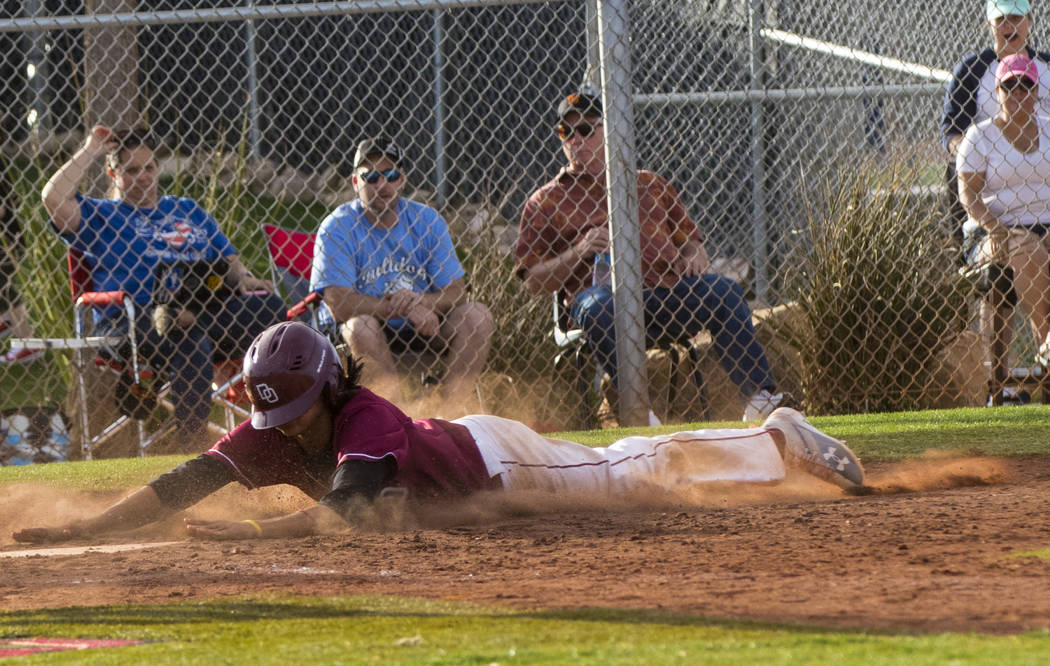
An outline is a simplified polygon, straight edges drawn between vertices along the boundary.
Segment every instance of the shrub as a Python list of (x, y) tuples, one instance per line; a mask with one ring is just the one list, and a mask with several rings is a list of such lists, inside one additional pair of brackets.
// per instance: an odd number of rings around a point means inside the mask
[(910, 187), (917, 181), (917, 170), (900, 161), (881, 168), (867, 163), (839, 170), (837, 182), (826, 182), (805, 208), (809, 211), (807, 223), (798, 233), (798, 242), (783, 272), (784, 295), (795, 301), (793, 316), (784, 319), (776, 332), (799, 351), (803, 400), (807, 409), (818, 414), (919, 409), (930, 406), (933, 397), (929, 393), (935, 357), (966, 327), (968, 303), (974, 288), (957, 273), (958, 250), (944, 224), (938, 202)]

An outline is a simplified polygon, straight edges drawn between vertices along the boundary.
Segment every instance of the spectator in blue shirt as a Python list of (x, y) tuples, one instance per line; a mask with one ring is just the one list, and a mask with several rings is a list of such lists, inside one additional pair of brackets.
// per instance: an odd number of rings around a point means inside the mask
[[(95, 291), (127, 291), (138, 305), (135, 326), (141, 354), (155, 369), (170, 372), (177, 433), (168, 452), (196, 452), (207, 437), (206, 426), (210, 411), (214, 362), (240, 359), (256, 334), (284, 318), (284, 305), (268, 281), (256, 278), (247, 269), (213, 217), (192, 199), (159, 195), (157, 166), (152, 139), (142, 130), (116, 132), (105, 126), (94, 126), (82, 147), (49, 180), (41, 193), (54, 229), (67, 244), (83, 253), (90, 263)], [(100, 200), (81, 195), (77, 190), (90, 164), (106, 154), (106, 171), (113, 183), (113, 197)], [(117, 307), (96, 314), (96, 332), (101, 335), (125, 335), (129, 326)], [(200, 266), (206, 268), (206, 288), (189, 289)]]
[(484, 304), (467, 301), (464, 271), (457, 258), (446, 223), (436, 210), (401, 196), (406, 180), (401, 149), (386, 136), (362, 140), (355, 155), (352, 182), (359, 198), (338, 207), (321, 223), (316, 242), (310, 289), (323, 292), (324, 301), (341, 327), (342, 335), (354, 356), (364, 359), (370, 381), (396, 403), (401, 400), (394, 355), (409, 351), (445, 354), (447, 366), (438, 388), (447, 414), (461, 409), (486, 361), (494, 326), (492, 314)]

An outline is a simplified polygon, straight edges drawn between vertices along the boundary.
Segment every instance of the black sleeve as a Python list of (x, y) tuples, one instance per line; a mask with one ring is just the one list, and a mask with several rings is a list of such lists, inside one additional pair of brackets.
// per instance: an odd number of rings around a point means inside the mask
[(373, 501), (383, 488), (385, 483), (393, 474), (396, 469), (395, 463), (385, 458), (379, 461), (347, 460), (338, 465), (333, 477), (332, 488), (319, 502), (350, 522), (352, 517), (352, 508), (356, 500)]
[(148, 485), (153, 488), (162, 504), (173, 510), (180, 510), (192, 505), (228, 484), (236, 480), (233, 471), (224, 463), (210, 456), (201, 454), (153, 480)]
[(953, 72), (953, 76), (947, 87), (944, 99), (942, 120), (940, 126), (943, 147), (947, 148), (950, 139), (954, 136), (963, 134), (973, 122), (977, 112), (977, 96), (981, 78), (996, 58), (994, 50), (986, 49), (980, 53), (969, 56), (959, 63)]

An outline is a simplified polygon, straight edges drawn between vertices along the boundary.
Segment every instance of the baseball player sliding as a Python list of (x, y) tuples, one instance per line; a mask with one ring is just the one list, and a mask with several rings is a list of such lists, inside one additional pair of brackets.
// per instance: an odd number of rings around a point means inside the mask
[(234, 480), (249, 488), (291, 483), (318, 501), (316, 505), (298, 512), (265, 520), (221, 521), (185, 520), (187, 532), (194, 537), (217, 539), (304, 536), (354, 524), (362, 505), (393, 489), (416, 500), (462, 497), (484, 490), (545, 490), (621, 494), (655, 487), (670, 490), (704, 482), (769, 482), (783, 480), (787, 463), (846, 489), (863, 486), (864, 476), (859, 460), (844, 444), (816, 430), (798, 411), (780, 407), (758, 428), (690, 431), (651, 437), (628, 437), (601, 449), (544, 437), (519, 422), (488, 415), (468, 416), (451, 422), (439, 419), (412, 420), (391, 403), (359, 384), (361, 361), (349, 358), (345, 372), (332, 344), (320, 333), (299, 322), (285, 322), (269, 328), (254, 340), (245, 357), (245, 379), (252, 405), (251, 417), (201, 455), (150, 482), (96, 516), (57, 527), (31, 527), (14, 533), (16, 541), (35, 543), (53, 542), (129, 529), (160, 519), (196, 503)]

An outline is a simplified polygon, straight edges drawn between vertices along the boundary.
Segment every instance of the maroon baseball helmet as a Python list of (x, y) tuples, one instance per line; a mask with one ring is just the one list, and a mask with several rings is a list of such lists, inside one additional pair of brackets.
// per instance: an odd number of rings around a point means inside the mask
[(333, 345), (323, 334), (304, 324), (297, 322), (284, 322), (267, 328), (251, 344), (244, 360), (244, 377), (251, 405), (251, 425), (257, 429), (267, 429), (285, 424), (307, 412), (317, 400), (325, 385), (337, 390), (343, 374), (343, 368)]

